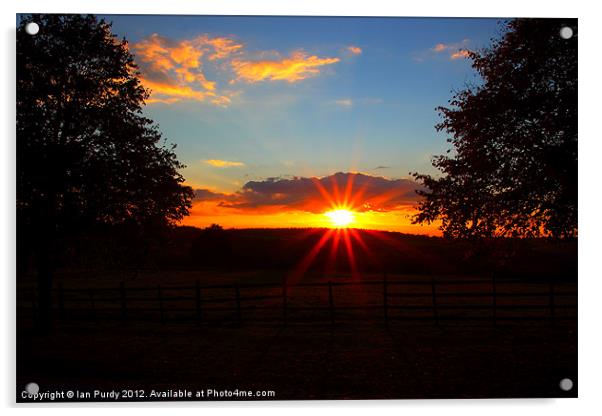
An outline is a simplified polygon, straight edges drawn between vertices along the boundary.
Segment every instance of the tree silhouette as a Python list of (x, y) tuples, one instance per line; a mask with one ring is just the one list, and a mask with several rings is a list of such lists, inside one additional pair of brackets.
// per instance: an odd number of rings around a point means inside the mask
[[(96, 227), (118, 226), (140, 230), (166, 226), (182, 218), (191, 206), (192, 190), (182, 184), (184, 180), (179, 171), (183, 166), (178, 162), (171, 146), (167, 146), (154, 122), (142, 116), (142, 107), (149, 94), (139, 81), (139, 73), (125, 39), (119, 40), (112, 33), (110, 24), (93, 16), (69, 15), (31, 15), (21, 21), (17, 31), (17, 214), (20, 245), (31, 247), (38, 273), (40, 316), (46, 326), (50, 323), (52, 278), (57, 256), (64, 250), (64, 241), (71, 234)], [(40, 31), (34, 37), (23, 30), (30, 20), (39, 23)]]
[(218, 265), (228, 264), (232, 262), (232, 245), (228, 233), (218, 224), (214, 224), (203, 229), (192, 243), (190, 253), (193, 264)]
[(444, 235), (452, 237), (525, 236), (546, 236), (561, 237), (576, 236), (577, 230), (577, 38), (564, 39), (558, 34), (563, 26), (571, 27), (576, 34), (577, 21), (569, 19), (517, 19), (506, 23), (502, 37), (485, 50), (468, 52), (473, 67), (481, 77), (482, 83), (457, 92), (449, 102), (450, 106), (438, 108), (443, 120), (436, 128), (449, 134), (453, 152), (433, 158), (433, 165), (444, 174), (440, 177), (414, 173), (415, 178), (425, 186), (426, 190), (417, 192), (423, 197), (414, 223), (431, 223), (439, 218)]

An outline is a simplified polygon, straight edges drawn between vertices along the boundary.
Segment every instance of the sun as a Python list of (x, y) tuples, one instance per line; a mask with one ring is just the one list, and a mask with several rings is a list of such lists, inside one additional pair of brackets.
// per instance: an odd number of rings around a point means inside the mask
[(337, 209), (324, 213), (330, 220), (333, 226), (339, 228), (347, 228), (350, 224), (354, 222), (354, 214), (352, 211), (345, 209)]

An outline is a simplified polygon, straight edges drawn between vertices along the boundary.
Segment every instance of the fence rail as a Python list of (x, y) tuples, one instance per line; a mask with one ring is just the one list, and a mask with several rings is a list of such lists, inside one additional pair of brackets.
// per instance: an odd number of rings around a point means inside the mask
[[(141, 319), (158, 320), (163, 323), (168, 321), (221, 322), (273, 322), (286, 325), (292, 322), (324, 322), (334, 326), (338, 322), (360, 319), (381, 320), (387, 325), (392, 322), (401, 321), (429, 322), (435, 325), (460, 321), (489, 322), (495, 326), (503, 322), (528, 321), (547, 321), (552, 324), (576, 319), (577, 305), (577, 294), (575, 283), (547, 282), (529, 282), (506, 279), (468, 279), (390, 280), (385, 274), (382, 281), (330, 281), (319, 283), (306, 282), (291, 284), (284, 279), (281, 284), (257, 283), (242, 283), (211, 285), (202, 285), (199, 279), (194, 285), (174, 286), (131, 286), (122, 281), (116, 287), (94, 288), (65, 287), (60, 281), (53, 290), (53, 308), (61, 319), (86, 319), (96, 321), (103, 319), (118, 319), (124, 321)], [(20, 290), (21, 298), (17, 300), (20, 313), (35, 320), (39, 314), (35, 288)], [(309, 294), (295, 293), (304, 290), (314, 291)]]

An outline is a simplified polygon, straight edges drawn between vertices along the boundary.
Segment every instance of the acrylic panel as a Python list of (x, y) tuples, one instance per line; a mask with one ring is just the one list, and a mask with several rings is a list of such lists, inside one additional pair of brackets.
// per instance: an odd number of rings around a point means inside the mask
[(577, 397), (577, 19), (127, 15), (17, 15), (17, 402), (30, 402), (496, 398)]

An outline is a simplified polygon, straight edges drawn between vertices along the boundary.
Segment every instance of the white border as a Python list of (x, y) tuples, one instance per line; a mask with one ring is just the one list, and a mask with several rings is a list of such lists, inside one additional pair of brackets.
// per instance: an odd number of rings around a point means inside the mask
[(107, 0), (91, 2), (72, 0), (53, 1), (37, 0), (19, 1), (18, 10), (22, 12), (89, 13), (162, 14), (213, 14), (236, 15), (286, 15), (363, 16), (440, 16), (447, 17), (456, 16), (479, 17), (578, 17), (578, 9), (574, 4), (556, 0), (547, 1), (543, 4), (539, 2), (527, 2), (523, 0), (508, 0), (491, 5), (481, 1), (470, 0), (454, 1), (414, 1), (396, 2), (384, 0), (359, 1), (325, 0), (284, 1), (280, 0), (178, 0), (162, 1), (154, 0), (140, 1), (132, 0), (128, 2), (117, 0)]
[[(602, 152), (599, 109), (602, 96), (599, 77), (600, 63), (601, 16), (593, 1), (546, 1), (504, 0), (496, 3), (470, 0), (434, 1), (429, 0), (401, 2), (381, 0), (360, 1), (342, 0), (300, 0), (293, 2), (278, 0), (161, 0), (107, 0), (97, 1), (67, 0), (4, 0), (1, 4), (2, 37), (1, 48), (2, 95), (0, 112), (2, 129), (0, 163), (2, 194), (0, 263), (3, 267), (1, 301), (3, 341), (0, 346), (3, 372), (0, 382), (0, 396), (3, 405), (14, 408), (14, 330), (14, 232), (14, 176), (15, 64), (14, 28), (18, 12), (126, 14), (315, 15), (381, 16), (552, 17), (579, 17), (579, 133), (580, 183), (579, 204), (580, 208), (579, 313), (580, 326), (579, 343), (579, 399), (553, 400), (488, 400), (392, 401), (238, 403), (156, 403), (117, 405), (97, 404), (85, 413), (127, 412), (130, 407), (143, 407), (148, 414), (164, 414), (167, 407), (197, 412), (241, 411), (264, 415), (268, 413), (306, 414), (315, 411), (332, 413), (341, 411), (347, 414), (364, 414), (372, 408), (382, 413), (416, 412), (437, 415), (480, 415), (484, 412), (491, 415), (533, 412), (549, 415), (590, 414), (598, 405), (601, 370), (601, 351), (599, 323), (602, 273), (599, 262), (600, 211), (599, 183)], [(50, 414), (80, 413), (82, 405), (66, 406), (39, 409)], [(27, 414), (34, 409), (29, 406), (22, 406)]]

